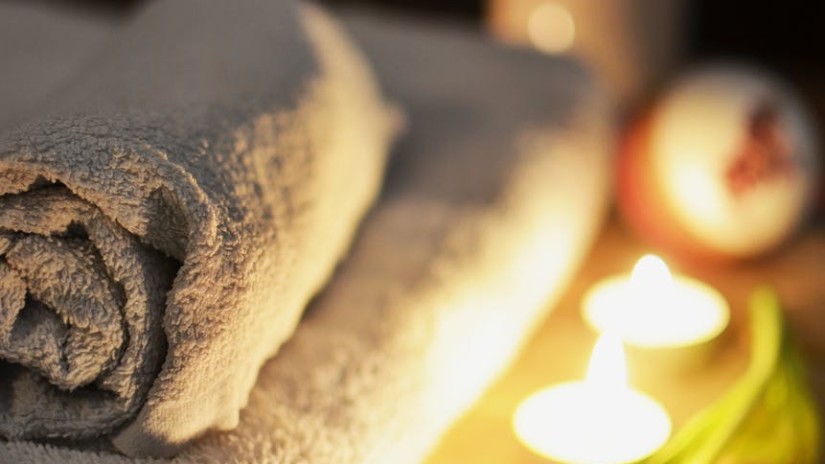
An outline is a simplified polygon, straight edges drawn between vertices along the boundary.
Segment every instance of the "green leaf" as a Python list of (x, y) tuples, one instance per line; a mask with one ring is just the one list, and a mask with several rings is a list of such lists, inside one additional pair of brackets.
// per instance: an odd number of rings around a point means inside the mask
[(751, 358), (747, 371), (721, 398), (689, 420), (664, 447), (646, 460), (646, 464), (710, 464), (714, 463), (815, 464), (819, 456), (820, 424), (815, 405), (805, 377), (804, 365), (783, 323), (782, 312), (776, 295), (768, 288), (759, 288), (752, 296), (749, 307), (751, 343)]

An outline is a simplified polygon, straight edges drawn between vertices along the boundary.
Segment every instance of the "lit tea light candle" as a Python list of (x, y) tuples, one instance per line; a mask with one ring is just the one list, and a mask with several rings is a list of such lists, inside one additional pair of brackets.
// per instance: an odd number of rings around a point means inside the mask
[(626, 377), (626, 363), (620, 339), (614, 335), (601, 335), (595, 346), (585, 380), (560, 384), (540, 391), (530, 396), (521, 403), (514, 414), (513, 423), (515, 434), (526, 447), (537, 454), (555, 461), (567, 463), (585, 463), (614, 464), (634, 462), (646, 457), (661, 447), (670, 436), (671, 424), (669, 416), (663, 407), (653, 399), (628, 387)]
[(638, 261), (631, 275), (616, 276), (608, 278), (594, 285), (584, 298), (582, 307), (585, 321), (598, 332), (609, 332), (617, 334), (627, 344), (644, 348), (678, 348), (699, 345), (714, 339), (728, 326), (730, 315), (729, 307), (723, 296), (713, 288), (695, 279), (683, 276), (672, 276), (666, 264), (658, 256), (646, 255)]

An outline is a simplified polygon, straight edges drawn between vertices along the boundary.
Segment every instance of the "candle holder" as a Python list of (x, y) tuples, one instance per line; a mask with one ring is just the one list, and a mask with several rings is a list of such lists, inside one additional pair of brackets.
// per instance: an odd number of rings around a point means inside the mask
[(588, 326), (598, 333), (609, 332), (618, 334), (625, 343), (627, 354), (633, 364), (646, 366), (671, 374), (678, 371), (690, 371), (702, 367), (721, 345), (722, 335), (729, 325), (730, 311), (728, 303), (720, 293), (708, 285), (687, 276), (672, 276), (665, 263), (655, 255), (646, 255), (638, 261), (631, 275), (622, 275), (610, 277), (596, 283), (586, 294), (582, 302), (582, 315)]
[(659, 449), (670, 438), (671, 422), (668, 412), (656, 400), (627, 386), (626, 363), (620, 338), (607, 334), (599, 337), (593, 350), (586, 379), (558, 384), (536, 392), (521, 403), (513, 416), (513, 428), (520, 441), (533, 452), (556, 462), (618, 464), (637, 462)]
[(517, 408), (513, 417), (513, 428), (520, 441), (529, 449), (539, 455), (563, 463), (593, 463), (685, 464), (727, 462), (733, 463), (812, 464), (820, 463), (822, 429), (814, 398), (807, 381), (804, 362), (787, 328), (777, 296), (768, 289), (759, 289), (751, 298), (748, 311), (750, 350), (748, 368), (718, 399), (695, 412), (670, 435), (669, 414), (656, 401), (626, 386), (625, 361), (618, 336), (602, 335), (594, 349), (586, 380), (553, 385), (528, 397)]

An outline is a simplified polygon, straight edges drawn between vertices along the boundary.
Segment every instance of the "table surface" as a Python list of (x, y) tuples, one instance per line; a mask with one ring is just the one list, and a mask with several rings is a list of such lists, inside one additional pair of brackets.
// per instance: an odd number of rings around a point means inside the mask
[[(667, 260), (673, 271), (697, 277), (719, 289), (732, 305), (731, 325), (703, 359), (692, 355), (693, 362), (643, 358), (628, 351), (628, 380), (633, 386), (654, 396), (669, 409), (676, 429), (690, 415), (716, 398), (743, 372), (748, 360), (746, 317), (747, 298), (758, 285), (769, 284), (779, 294), (790, 328), (808, 363), (810, 381), (822, 414), (825, 403), (825, 263), (825, 224), (810, 227), (776, 253), (750, 262), (715, 266), (702, 269), (683, 269)], [(629, 272), (638, 258), (651, 250), (628, 233), (615, 219), (611, 219), (566, 293), (534, 335), (514, 364), (448, 432), (428, 459), (427, 464), (472, 463), (476, 464), (543, 463), (547, 461), (532, 454), (517, 441), (511, 429), (511, 416), (519, 402), (533, 392), (551, 384), (583, 377), (595, 338), (594, 334), (584, 325), (579, 314), (579, 303), (585, 291), (596, 281), (609, 275)]]

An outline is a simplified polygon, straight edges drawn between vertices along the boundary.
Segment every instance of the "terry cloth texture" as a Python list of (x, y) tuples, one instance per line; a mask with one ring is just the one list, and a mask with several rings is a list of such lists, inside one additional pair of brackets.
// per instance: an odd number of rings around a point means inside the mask
[(41, 4), (36, 6), (31, 2), (3, 2), (0, 6), (0, 57), (2, 61), (0, 68), (0, 129), (13, 122), (19, 123), (28, 116), (36, 115), (38, 107), (43, 106), (78, 69), (89, 62), (105, 44), (107, 36), (116, 28), (118, 22), (91, 12), (67, 8), (46, 7)]
[[(575, 61), (496, 46), (471, 32), (353, 13), (343, 20), (374, 66), (387, 95), (407, 108), (406, 132), (394, 152), (382, 197), (364, 222), (349, 256), (320, 296), (313, 301), (292, 338), (263, 366), (237, 428), (228, 432), (210, 432), (181, 451), (171, 463), (237, 463), (324, 464), (373, 463), (401, 464), (421, 462), (444, 431), (504, 369), (552, 306), (585, 255), (603, 219), (609, 191), (608, 172), (612, 133), (607, 103), (589, 75)], [(94, 443), (71, 443), (0, 442), (0, 456), (14, 463), (135, 463)]]
[[(43, 114), (5, 132), (0, 141), (0, 434), (8, 440), (56, 440), (62, 444), (103, 437), (126, 455), (170, 455), (205, 429), (234, 429), (262, 365), (292, 333), (308, 301), (326, 281), (349, 246), (358, 223), (377, 194), (393, 131), (393, 113), (383, 104), (368, 66), (336, 23), (319, 10), (280, 0), (162, 0), (153, 2), (104, 43), (88, 64), (63, 83)], [(0, 460), (8, 463), (8, 451), (2, 450)]]

